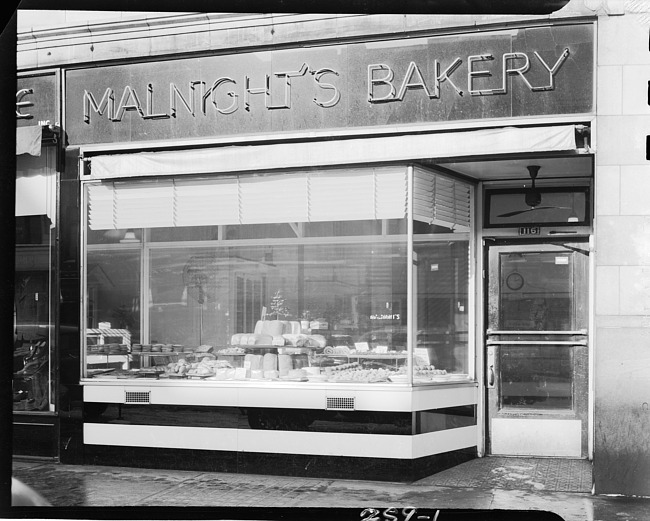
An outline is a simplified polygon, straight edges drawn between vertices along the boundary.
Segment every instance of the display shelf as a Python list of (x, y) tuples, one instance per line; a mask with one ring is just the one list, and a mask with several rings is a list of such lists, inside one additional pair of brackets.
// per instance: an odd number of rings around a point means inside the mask
[(327, 354), (323, 356), (332, 357), (342, 357), (364, 359), (391, 360), (399, 360), (408, 358), (408, 353), (351, 353), (347, 354)]
[(95, 354), (86, 354), (86, 365), (92, 365), (105, 364), (121, 362), (122, 364), (122, 368), (128, 370), (130, 366), (131, 359), (129, 353), (123, 354), (114, 354), (99, 353)]
[(131, 345), (131, 335), (129, 331), (125, 329), (94, 328), (90, 328), (86, 330), (86, 338), (93, 338), (97, 340), (97, 344), (106, 344), (105, 340), (108, 338), (122, 338), (121, 344), (125, 344), (130, 347)]
[(302, 349), (312, 351), (320, 348), (317, 347), (307, 346), (300, 346), (284, 345), (280, 346), (276, 345), (255, 344), (253, 345), (235, 345), (231, 347), (238, 347), (244, 349)]
[(189, 352), (142, 352), (138, 351), (136, 352), (132, 351), (130, 354), (134, 356), (150, 356), (154, 357), (171, 356), (178, 356), (182, 355), (189, 356), (205, 355), (210, 356), (214, 356), (214, 353), (198, 353), (187, 351)]
[(404, 365), (408, 358), (408, 353), (403, 354), (399, 353), (351, 353), (347, 354), (326, 354), (320, 355), (329, 360), (335, 359), (347, 361), (347, 363), (371, 363), (382, 364), (396, 368)]

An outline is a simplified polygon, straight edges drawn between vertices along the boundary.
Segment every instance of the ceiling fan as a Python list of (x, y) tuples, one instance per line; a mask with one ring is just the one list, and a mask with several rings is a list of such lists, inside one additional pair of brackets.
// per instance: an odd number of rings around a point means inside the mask
[(532, 181), (531, 187), (525, 193), (525, 204), (531, 208), (523, 210), (519, 210), (505, 213), (498, 216), (499, 217), (512, 217), (520, 214), (537, 210), (554, 209), (566, 209), (571, 210), (571, 208), (562, 206), (540, 206), (542, 199), (542, 195), (540, 191), (536, 189), (535, 181), (541, 167), (538, 165), (529, 165), (527, 168)]

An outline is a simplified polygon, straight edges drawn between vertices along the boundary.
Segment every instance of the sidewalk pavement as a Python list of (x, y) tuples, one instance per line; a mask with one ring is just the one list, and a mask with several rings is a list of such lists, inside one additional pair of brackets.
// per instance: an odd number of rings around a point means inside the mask
[[(311, 512), (308, 516), (297, 516), (303, 519), (314, 519), (324, 513), (327, 519), (341, 518), (343, 512), (351, 519), (371, 521), (374, 512), (363, 509), (376, 508), (376, 521), (425, 521), (435, 519), (435, 509), (442, 509), (436, 520), (462, 519), (453, 515), (459, 509), (469, 509), (470, 519), (532, 519), (542, 512), (565, 521), (650, 521), (650, 498), (595, 496), (590, 493), (543, 489), (544, 483), (532, 482), (534, 486), (518, 486), (516, 478), (511, 482), (484, 481), (476, 486), (464, 486), (469, 480), (457, 479), (460, 466), (449, 470), (457, 477), (451, 480), (442, 473), (411, 483), (347, 480), (115, 467), (66, 465), (56, 463), (14, 460), (13, 476), (38, 491), (55, 507), (62, 507), (65, 514), (74, 514), (76, 508), (81, 508), (82, 514), (65, 516), (92, 518), (85, 507), (98, 507), (104, 518), (114, 512), (119, 519), (137, 512), (140, 519), (143, 512), (138, 507), (154, 507), (149, 519), (192, 518), (192, 511), (201, 519), (264, 519), (297, 518), (289, 514)], [(493, 468), (488, 472), (494, 476), (494, 466), (500, 462), (487, 461)], [(105, 507), (129, 507), (118, 512)], [(174, 507), (196, 507), (202, 509), (178, 509)], [(435, 482), (449, 483), (443, 487)], [(476, 473), (477, 462), (471, 470)]]

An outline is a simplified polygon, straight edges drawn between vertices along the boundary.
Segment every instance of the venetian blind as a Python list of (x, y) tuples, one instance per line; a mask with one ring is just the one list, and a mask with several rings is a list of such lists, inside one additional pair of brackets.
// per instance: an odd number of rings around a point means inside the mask
[(212, 225), (361, 220), (404, 218), (407, 204), (407, 167), (395, 167), (334, 171), (317, 171), (264, 175), (245, 175), (205, 178), (180, 178), (165, 180), (134, 180), (88, 185), (88, 209), (89, 225), (92, 230)]
[(471, 217), (470, 212), (470, 186), (466, 183), (440, 174), (419, 169), (414, 169), (413, 196), (413, 219), (429, 224), (433, 224), (449, 228), (461, 232), (470, 230)]

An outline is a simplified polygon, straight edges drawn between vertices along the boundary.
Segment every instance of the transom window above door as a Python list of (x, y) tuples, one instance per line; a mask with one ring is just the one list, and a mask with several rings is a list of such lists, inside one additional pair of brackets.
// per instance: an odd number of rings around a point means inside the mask
[(489, 228), (504, 227), (511, 227), (523, 225), (568, 226), (589, 226), (591, 219), (590, 191), (588, 186), (577, 186), (573, 187), (538, 187), (533, 190), (529, 187), (496, 189), (485, 189), (484, 226)]

